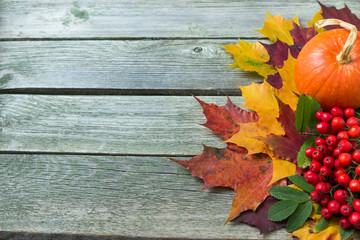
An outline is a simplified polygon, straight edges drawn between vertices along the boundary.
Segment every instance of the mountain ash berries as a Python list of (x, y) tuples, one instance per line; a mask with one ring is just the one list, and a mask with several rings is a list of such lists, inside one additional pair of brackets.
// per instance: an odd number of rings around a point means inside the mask
[(346, 229), (352, 226), (357, 229), (360, 229), (360, 150), (357, 145), (360, 141), (360, 120), (355, 116), (356, 112), (353, 108), (347, 108), (333, 107), (330, 112), (319, 111), (314, 115), (319, 122), (316, 127), (318, 133), (313, 145), (305, 150), (305, 155), (312, 160), (309, 166), (309, 170), (304, 174), (305, 180), (310, 184), (314, 185), (316, 190), (310, 193), (310, 197), (312, 201), (319, 202), (322, 207), (321, 214), (324, 218), (330, 218), (335, 215), (340, 217), (339, 223), (342, 228)]

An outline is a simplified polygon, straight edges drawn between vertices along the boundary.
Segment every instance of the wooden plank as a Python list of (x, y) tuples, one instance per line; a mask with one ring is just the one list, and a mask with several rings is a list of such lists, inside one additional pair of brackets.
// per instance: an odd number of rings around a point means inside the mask
[[(2, 180), (0, 208), (2, 212), (0, 219), (2, 231), (50, 232), (55, 233), (120, 235), (144, 237), (194, 238), (217, 239), (260, 239), (259, 231), (249, 226), (230, 223), (224, 226), (224, 222), (228, 216), (233, 196), (232, 191), (225, 189), (218, 189), (199, 191), (202, 185), (201, 181), (193, 177), (183, 168), (166, 158), (156, 157), (73, 156), (55, 155), (6, 155), (0, 155), (0, 176)], [(266, 239), (293, 239), (283, 230), (266, 235)]]
[[(115, 38), (170, 37), (191, 38), (198, 37), (202, 38), (245, 37), (261, 37), (260, 33), (255, 32), (251, 29), (262, 29), (261, 21), (265, 21), (265, 9), (273, 15), (280, 14), (289, 20), (299, 14), (302, 23), (310, 19), (321, 8), (316, 1), (300, 0), (295, 1), (279, 0), (275, 2), (266, 0), (256, 1), (232, 1), (228, 0), (184, 1), (148, 0), (124, 0), (120, 1), (110, 0), (97, 1), (93, 0), (80, 0), (76, 1), (70, 0), (63, 1), (41, 0), (32, 1), (20, 0), (1, 0), (0, 5), (0, 38), (5, 39), (47, 38)], [(355, 14), (360, 15), (360, 3), (356, 0), (345, 1)], [(326, 0), (325, 4), (343, 7), (343, 3), (336, 0)]]
[(259, 75), (251, 72), (244, 72), (238, 69), (226, 67), (234, 62), (233, 58), (220, 44), (238, 43), (237, 39), (231, 40), (172, 40), (114, 41), (49, 41), (1, 42), (0, 49), (0, 89), (43, 88), (64, 89), (74, 89), (78, 91), (86, 89), (95, 89), (100, 93), (114, 90), (121, 94), (131, 91), (143, 90), (151, 93), (161, 90), (171, 94), (171, 91), (181, 90), (187, 94), (195, 93), (199, 94), (214, 91), (221, 93), (240, 93), (239, 89), (235, 84), (245, 85), (253, 81), (258, 81), (262, 79)]
[[(0, 142), (0, 151), (62, 152), (75, 153), (139, 154), (168, 155), (195, 155), (202, 152), (202, 147), (200, 143), (216, 147), (225, 146), (220, 139), (208, 129), (198, 124), (206, 122), (201, 107), (193, 97), (189, 96), (75, 96), (31, 95), (0, 95), (0, 117), (2, 128)], [(201, 97), (202, 101), (224, 105), (228, 99), (224, 96), (215, 96), (213, 97)], [(243, 103), (243, 97), (232, 97), (233, 102), (239, 105)]]

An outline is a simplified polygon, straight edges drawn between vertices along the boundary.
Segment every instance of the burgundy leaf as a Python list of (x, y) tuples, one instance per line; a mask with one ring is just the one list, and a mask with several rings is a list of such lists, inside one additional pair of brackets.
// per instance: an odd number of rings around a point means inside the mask
[(284, 60), (285, 62), (288, 58), (288, 51), (289, 47), (286, 43), (279, 40), (278, 39), (275, 43), (271, 44), (260, 43), (264, 46), (268, 53), (270, 57), (270, 60), (267, 62), (266, 63), (273, 66), (277, 68), (282, 68), (284, 65)]
[(294, 45), (299, 48), (302, 49), (307, 42), (315, 36), (317, 35), (317, 32), (315, 28), (313, 27), (305, 28), (300, 26), (293, 22), (293, 29), (289, 31), (294, 41)]
[(281, 89), (283, 85), (282, 79), (279, 73), (279, 72), (276, 73), (272, 75), (269, 75), (266, 80), (270, 85), (277, 89)]
[(259, 206), (256, 210), (257, 211), (248, 210), (241, 213), (238, 217), (233, 220), (233, 222), (245, 223), (255, 227), (259, 229), (260, 230), (260, 234), (266, 233), (285, 227), (286, 223), (286, 221), (285, 220), (278, 222), (273, 222), (269, 220), (268, 219), (268, 212), (271, 207), (277, 202), (279, 201), (274, 198), (274, 197), (269, 196)]
[[(345, 3), (345, 7), (341, 9), (337, 9), (335, 6), (327, 7), (319, 2), (320, 5), (322, 9), (322, 15), (324, 19), (331, 18), (336, 18), (352, 24), (356, 26), (359, 30), (360, 26), (360, 20), (357, 16), (353, 14), (346, 4)], [(331, 30), (329, 29), (342, 28), (339, 26), (328, 26), (324, 29)]]
[(229, 98), (227, 102), (224, 106), (218, 106), (214, 104), (208, 104), (195, 97), (195, 99), (199, 102), (203, 109), (203, 112), (207, 119), (207, 122), (204, 124), (200, 124), (210, 129), (223, 139), (226, 140), (239, 131), (240, 127), (239, 123), (255, 122), (258, 121), (258, 115), (254, 112), (250, 112), (240, 108), (233, 104)]
[(292, 56), (296, 59), (298, 56), (301, 50), (301, 49), (294, 45), (293, 45), (291, 46), (290, 47), (290, 52)]

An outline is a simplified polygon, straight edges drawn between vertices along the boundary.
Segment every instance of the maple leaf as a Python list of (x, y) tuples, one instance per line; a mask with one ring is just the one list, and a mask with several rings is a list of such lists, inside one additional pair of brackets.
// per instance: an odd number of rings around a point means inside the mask
[[(275, 16), (270, 15), (266, 10), (266, 21), (262, 23), (264, 24), (263, 28), (260, 30), (255, 30), (261, 33), (272, 41), (274, 42), (278, 39), (288, 44), (289, 45), (293, 45), (294, 43), (289, 31), (293, 28), (292, 22), (293, 21), (284, 19), (283, 17), (279, 15)], [(298, 16), (297, 16), (292, 20), (298, 24), (299, 24), (298, 20)]]
[[(341, 9), (337, 9), (335, 6), (327, 7), (319, 2), (320, 5), (322, 10), (322, 15), (324, 19), (330, 18), (334, 18), (339, 19), (352, 24), (356, 26), (358, 30), (360, 27), (360, 20), (357, 16), (353, 14), (346, 4), (345, 3), (345, 7)], [(334, 25), (332, 26), (326, 26), (325, 29), (328, 30), (342, 27)]]
[(250, 112), (240, 108), (231, 102), (230, 98), (227, 99), (227, 103), (223, 106), (218, 106), (214, 104), (208, 104), (195, 97), (195, 99), (199, 102), (203, 109), (203, 112), (207, 119), (207, 121), (205, 124), (201, 124), (211, 130), (224, 140), (226, 140), (239, 131), (240, 127), (239, 123), (255, 122), (259, 120), (256, 112)]
[(279, 159), (273, 157), (272, 159), (273, 161), (273, 175), (271, 180), (268, 185), (271, 185), (281, 179), (283, 179), (293, 175), (296, 173), (296, 167), (297, 165), (291, 162)]
[(287, 60), (288, 56), (288, 52), (289, 46), (288, 44), (277, 39), (275, 43), (271, 44), (260, 43), (265, 47), (270, 57), (270, 60), (267, 62), (266, 63), (273, 66), (277, 68), (282, 68), (285, 60)]
[(341, 240), (340, 232), (339, 219), (340, 218), (332, 217), (327, 228), (324, 230), (318, 233), (314, 233), (314, 228), (316, 224), (319, 220), (310, 220), (306, 221), (304, 225), (300, 228), (292, 233), (292, 235), (300, 239), (301, 240), (320, 240), (318, 239), (325, 240)]
[(276, 70), (271, 66), (265, 63), (269, 60), (269, 56), (265, 48), (259, 43), (249, 43), (240, 39), (237, 44), (222, 45), (229, 53), (233, 55), (235, 63), (229, 66), (247, 71), (254, 71), (264, 77), (276, 73)]
[(322, 13), (322, 9), (320, 9), (313, 17), (311, 21), (307, 21), (309, 27), (314, 27), (317, 31), (319, 33), (324, 32), (322, 31), (326, 31), (322, 28), (318, 28), (316, 25), (316, 22), (323, 19)]
[(260, 230), (260, 234), (266, 233), (285, 227), (286, 223), (286, 221), (273, 222), (269, 220), (268, 219), (268, 212), (269, 210), (278, 200), (271, 196), (269, 196), (260, 204), (256, 210), (257, 211), (249, 210), (243, 212), (237, 217), (233, 220), (233, 222), (237, 222), (244, 223), (251, 225), (259, 229)]
[(266, 80), (270, 85), (276, 89), (278, 89), (282, 88), (283, 85), (281, 77), (279, 73), (278, 72), (272, 75), (269, 75)]
[(294, 162), (297, 160), (297, 155), (302, 145), (306, 138), (296, 130), (295, 123), (295, 112), (287, 105), (279, 101), (280, 113), (278, 120), (282, 125), (285, 131), (285, 135), (279, 135), (271, 134), (265, 137), (257, 137), (257, 139), (263, 142), (273, 151), (274, 157), (280, 158), (286, 160), (290, 160)]
[(307, 42), (319, 33), (317, 31), (314, 26), (307, 28), (305, 28), (300, 26), (295, 23), (293, 23), (293, 29), (289, 31), (294, 41), (294, 44), (297, 48), (302, 49)]
[(264, 154), (248, 155), (246, 149), (235, 146), (229, 148), (220, 149), (204, 146), (203, 153), (186, 161), (170, 159), (188, 169), (192, 175), (201, 178), (205, 182), (203, 189), (219, 186), (234, 188), (235, 194), (230, 214), (227, 220), (228, 222), (242, 212), (249, 209), (255, 210), (264, 199), (269, 195), (268, 191), (271, 186), (267, 186), (272, 177), (272, 163), (271, 159), (268, 155)]

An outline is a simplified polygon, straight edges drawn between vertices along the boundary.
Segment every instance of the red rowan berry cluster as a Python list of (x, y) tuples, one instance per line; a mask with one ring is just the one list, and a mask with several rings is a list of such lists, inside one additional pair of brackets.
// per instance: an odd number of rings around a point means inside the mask
[(320, 121), (316, 126), (319, 136), (315, 141), (315, 146), (305, 149), (305, 155), (312, 160), (308, 170), (304, 175), (307, 182), (315, 186), (315, 190), (309, 195), (312, 201), (319, 202), (322, 207), (321, 214), (324, 218), (330, 218), (334, 215), (341, 216), (339, 223), (341, 227), (345, 229), (352, 226), (357, 229), (360, 229), (360, 183), (359, 179), (360, 173), (360, 150), (357, 149), (360, 135), (360, 120), (355, 115), (355, 110), (352, 108), (343, 109), (338, 107), (333, 107), (330, 112), (317, 111), (315, 118)]

